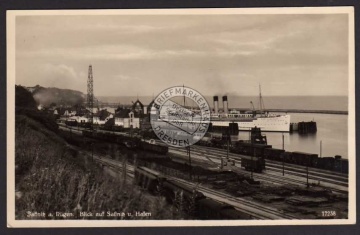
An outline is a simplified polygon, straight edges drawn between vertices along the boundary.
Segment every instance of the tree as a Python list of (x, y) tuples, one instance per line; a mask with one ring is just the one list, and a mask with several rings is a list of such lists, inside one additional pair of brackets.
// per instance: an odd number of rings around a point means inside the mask
[(15, 88), (15, 106), (18, 107), (22, 107), (26, 108), (35, 109), (37, 108), (37, 104), (34, 99), (31, 93), (25, 88), (21, 86), (16, 85)]

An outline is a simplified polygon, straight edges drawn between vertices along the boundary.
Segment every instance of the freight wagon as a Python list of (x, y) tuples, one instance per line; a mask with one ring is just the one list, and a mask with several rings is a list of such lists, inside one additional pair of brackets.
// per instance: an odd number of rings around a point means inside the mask
[(261, 157), (242, 156), (241, 156), (241, 166), (245, 168), (245, 170), (252, 171), (260, 173), (264, 170), (265, 170), (265, 160)]
[(160, 173), (145, 167), (137, 167), (135, 173), (135, 183), (145, 189), (154, 194), (158, 194), (162, 192), (162, 188), (163, 184), (166, 179), (166, 178), (161, 175)]
[(168, 146), (162, 145), (155, 143), (150, 143), (137, 137), (138, 136), (132, 137), (125, 134), (116, 134), (107, 132), (99, 131), (93, 131), (83, 130), (82, 132), (83, 136), (108, 142), (110, 142), (124, 145), (125, 146), (130, 149), (138, 149), (146, 151), (153, 152), (158, 154), (165, 155), (168, 151)]
[(317, 154), (308, 153), (300, 152), (294, 151), (296, 152), (292, 152), (290, 162), (296, 164), (305, 166), (309, 166), (311, 167), (316, 166), (317, 162), (318, 156)]
[(145, 151), (149, 151), (154, 152), (161, 154), (166, 154), (168, 151), (168, 146), (163, 145), (155, 143), (150, 143), (143, 140), (139, 141), (139, 148)]
[(247, 155), (251, 156), (262, 157), (264, 156), (264, 153), (265, 149), (272, 148), (272, 145), (256, 144), (245, 142), (237, 141), (236, 143), (235, 141), (230, 149), (230, 152)]
[(283, 156), (284, 156), (285, 150), (281, 149), (270, 148), (266, 148), (265, 150), (264, 148), (264, 157), (265, 159), (278, 160), (282, 160)]

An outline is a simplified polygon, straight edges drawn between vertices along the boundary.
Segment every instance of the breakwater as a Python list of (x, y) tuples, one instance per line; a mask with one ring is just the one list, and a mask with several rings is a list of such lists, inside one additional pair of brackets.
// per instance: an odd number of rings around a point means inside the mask
[(326, 114), (333, 114), (344, 115), (348, 115), (348, 111), (344, 111), (328, 110), (308, 110), (290, 109), (270, 109), (266, 111), (273, 112), (279, 112), (296, 113), (309, 113)]

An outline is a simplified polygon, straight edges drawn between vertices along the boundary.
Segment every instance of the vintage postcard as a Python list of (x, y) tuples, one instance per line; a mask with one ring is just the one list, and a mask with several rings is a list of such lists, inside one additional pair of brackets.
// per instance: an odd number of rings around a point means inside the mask
[(7, 215), (8, 227), (112, 227), (159, 226), (327, 225), (356, 223), (355, 140), (354, 9), (350, 7), (314, 7), (304, 8), (192, 9), (134, 10), (7, 10)]

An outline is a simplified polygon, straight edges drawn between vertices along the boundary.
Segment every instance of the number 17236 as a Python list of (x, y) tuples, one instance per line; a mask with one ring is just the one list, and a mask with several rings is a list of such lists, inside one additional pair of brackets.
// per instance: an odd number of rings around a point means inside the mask
[(332, 217), (336, 216), (336, 211), (322, 211), (322, 216), (325, 217)]

